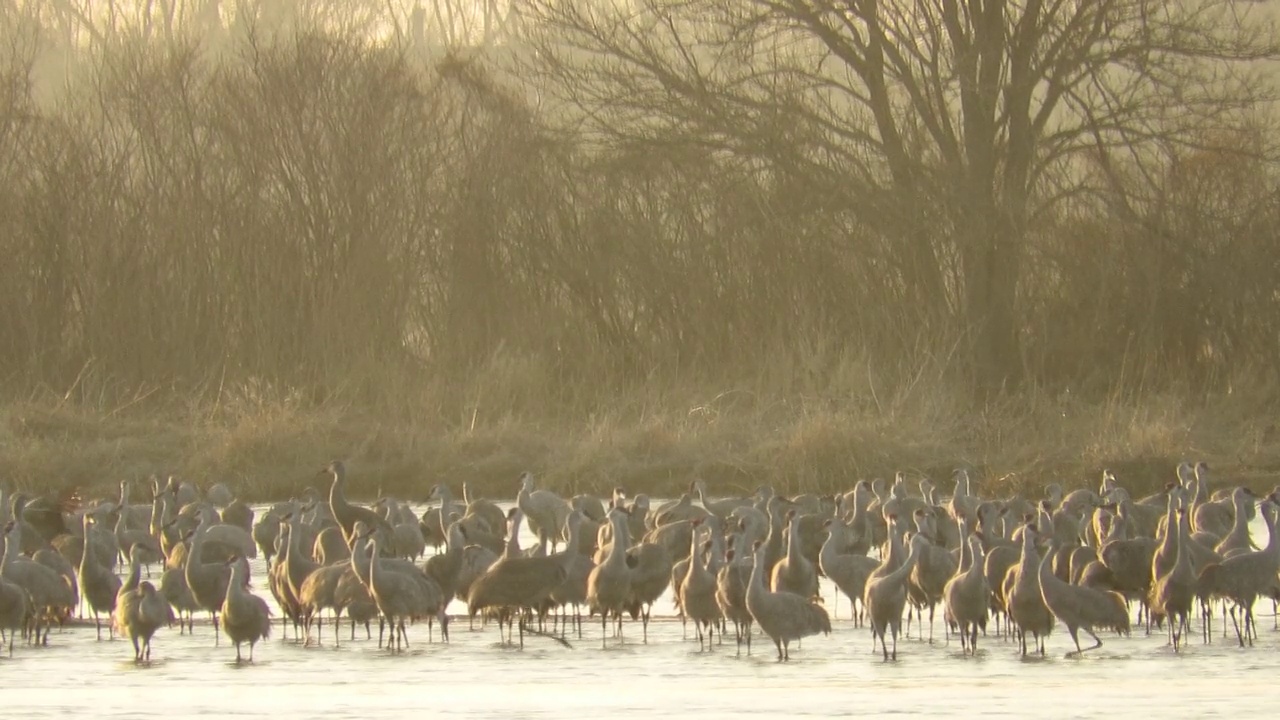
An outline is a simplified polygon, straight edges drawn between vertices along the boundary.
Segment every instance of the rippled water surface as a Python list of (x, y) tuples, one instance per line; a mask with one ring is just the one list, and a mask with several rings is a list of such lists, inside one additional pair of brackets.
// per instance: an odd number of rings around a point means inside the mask
[[(627, 644), (600, 649), (600, 625), (584, 622), (584, 637), (568, 649), (544, 638), (526, 638), (525, 650), (499, 646), (496, 627), (468, 631), (463, 605), (454, 603), (450, 644), (429, 643), (425, 625), (409, 627), (411, 648), (397, 656), (380, 649), (359, 630), (356, 641), (334, 648), (328, 626), (323, 648), (282, 641), (278, 623), (271, 639), (258, 645), (253, 664), (236, 665), (234, 649), (224, 638), (216, 648), (211, 627), (198, 621), (193, 637), (162, 629), (155, 637), (150, 665), (134, 665), (128, 640), (96, 641), (92, 625), (52, 633), (49, 648), (16, 647), (14, 658), (0, 659), (0, 687), (7, 714), (25, 717), (127, 717), (213, 715), (256, 717), (399, 717), (426, 712), (433, 716), (528, 718), (659, 716), (933, 715), (1003, 717), (1097, 717), (1101, 715), (1181, 717), (1265, 717), (1274, 714), (1276, 677), (1280, 677), (1280, 632), (1274, 630), (1270, 600), (1258, 604), (1259, 642), (1247, 650), (1222, 637), (1216, 623), (1213, 644), (1194, 643), (1176, 656), (1160, 632), (1146, 637), (1139, 628), (1128, 638), (1103, 633), (1104, 646), (1080, 659), (1063, 658), (1072, 643), (1061, 626), (1049, 639), (1046, 659), (1021, 660), (1014, 645), (994, 637), (980, 638), (977, 658), (964, 658), (957, 642), (947, 643), (939, 611), (934, 644), (916, 639), (899, 644), (899, 661), (885, 664), (872, 649), (869, 631), (851, 626), (848, 601), (822, 580), (828, 608), (837, 608), (833, 635), (806, 639), (787, 664), (776, 663), (768, 638), (756, 637), (754, 655), (737, 657), (732, 639), (704, 654), (695, 639), (684, 640), (668, 599), (659, 600), (645, 645), (638, 624), (626, 627)], [(261, 558), (253, 563), (254, 589), (273, 606)], [(1266, 528), (1257, 527), (1254, 534), (1265, 542)]]

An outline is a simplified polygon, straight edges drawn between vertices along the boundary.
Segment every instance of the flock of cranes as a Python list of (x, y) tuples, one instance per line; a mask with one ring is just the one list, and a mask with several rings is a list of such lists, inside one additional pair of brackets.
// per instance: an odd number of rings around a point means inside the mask
[[(668, 595), (705, 650), (732, 633), (739, 654), (757, 632), (769, 638), (780, 661), (789, 659), (793, 641), (833, 630), (818, 590), (824, 576), (848, 599), (852, 625), (866, 626), (883, 660), (896, 659), (898, 639), (914, 620), (932, 641), (939, 608), (945, 633), (958, 635), (964, 653), (976, 653), (980, 635), (1013, 638), (1020, 653), (1045, 653), (1046, 636), (1061, 622), (1079, 654), (1103, 645), (1098, 632), (1131, 633), (1131, 616), (1149, 632), (1162, 627), (1175, 651), (1181, 651), (1196, 621), (1202, 642), (1211, 642), (1217, 605), (1243, 648), (1257, 636), (1253, 607), (1260, 598), (1280, 599), (1280, 543), (1275, 539), (1280, 487), (1261, 497), (1245, 486), (1211, 489), (1207, 465), (1182, 463), (1161, 492), (1136, 500), (1106, 471), (1099, 488), (1068, 491), (1051, 484), (1042, 500), (984, 498), (975, 493), (966, 470), (955, 471), (953, 493), (944, 499), (926, 478), (912, 494), (902, 473), (892, 483), (859, 481), (843, 495), (782, 497), (766, 485), (748, 498), (710, 498), (700, 480), (677, 500), (654, 508), (646, 495), (561, 498), (522, 473), (515, 504), (508, 510), (464, 492), (458, 503), (444, 484), (431, 489), (432, 508), (418, 516), (404, 503), (385, 497), (369, 508), (347, 500), (345, 467), (336, 460), (324, 470), (331, 481), (327, 498), (314, 490), (256, 513), (219, 484), (202, 496), (190, 483), (152, 481), (150, 503), (132, 504), (127, 481), (118, 496), (75, 507), (46, 497), (0, 493), (4, 549), (0, 570), (0, 637), (12, 657), (16, 639), (40, 646), (78, 610), (93, 619), (99, 641), (103, 630), (131, 639), (136, 662), (149, 661), (153, 636), (164, 627), (194, 633), (194, 615), (208, 612), (216, 643), (223, 634), (235, 645), (237, 662), (272, 632), (274, 606), (283, 632), (308, 645), (323, 644), (326, 619), (335, 645), (378, 622), (380, 646), (399, 651), (409, 644), (408, 626), (421, 621), (448, 642), (451, 602), (464, 604), (468, 623), (496, 621), (503, 643), (523, 644), (528, 633), (565, 643), (583, 636), (583, 615), (599, 617), (601, 645), (625, 642), (624, 625), (638, 622), (645, 643), (653, 605)], [(264, 555), (273, 606), (249, 588), (250, 559)], [(1256, 548), (1248, 524), (1259, 513), (1269, 532), (1264, 548)], [(519, 546), (523, 522), (539, 542), (528, 550)], [(123, 578), (115, 570), (121, 557), (129, 562)], [(154, 565), (162, 565), (158, 585), (151, 580)], [(1082, 648), (1081, 631), (1094, 642)]]

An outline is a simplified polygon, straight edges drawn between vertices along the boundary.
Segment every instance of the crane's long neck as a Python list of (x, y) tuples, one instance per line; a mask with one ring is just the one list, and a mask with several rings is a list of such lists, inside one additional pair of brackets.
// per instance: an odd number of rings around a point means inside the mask
[(128, 589), (136, 589), (140, 583), (141, 577), (141, 566), (136, 553), (130, 552), (130, 563), (129, 572), (124, 586)]
[(204, 541), (204, 534), (207, 529), (207, 520), (202, 517), (197, 526), (191, 538), (189, 551), (189, 555), (197, 560), (201, 557), (201, 553)]
[(1234, 514), (1232, 521), (1232, 526), (1224, 538), (1242, 538), (1247, 541), (1250, 537), (1247, 525), (1248, 521), (1247, 511), (1243, 496), (1237, 496), (1232, 499)]
[(1190, 570), (1190, 557), (1189, 548), (1181, 530), (1181, 524), (1180, 522), (1176, 531), (1171, 530), (1166, 532), (1166, 537), (1171, 534), (1174, 534), (1173, 553), (1174, 561), (1172, 566), (1175, 571), (1182, 572)]
[(985, 577), (985, 552), (982, 546), (980, 538), (973, 536), (970, 541), (970, 561), (969, 574)]
[(887, 543), (888, 549), (884, 559), (885, 568), (896, 569), (903, 560), (905, 549), (903, 545), (903, 535), (901, 530), (896, 520), (890, 523)]
[(904, 583), (911, 572), (918, 561), (921, 543), (917, 542), (912, 542), (907, 555), (901, 566), (884, 576), (884, 581), (895, 584)]
[(370, 542), (368, 538), (358, 536), (355, 540), (353, 544), (351, 555), (352, 566), (359, 578), (364, 582), (368, 582), (370, 578), (371, 566), (368, 549)]
[(1275, 562), (1280, 563), (1280, 539), (1277, 538), (1277, 507), (1268, 502), (1264, 508), (1263, 517), (1265, 523), (1268, 530), (1269, 536), (1265, 551)]
[(840, 553), (840, 547), (846, 540), (846, 532), (844, 524), (839, 522), (833, 522), (829, 525), (828, 532), (828, 536), (821, 547), (819, 553), (819, 562), (821, 566), (829, 563), (835, 559)]
[(567, 530), (566, 547), (569, 552), (574, 553), (579, 552), (580, 543), (579, 539), (580, 527), (580, 520), (575, 516), (571, 516), (567, 522)]
[(158, 538), (162, 533), (165, 520), (164, 515), (164, 502), (163, 495), (157, 495), (153, 497), (151, 522), (149, 527), (151, 536)]
[(754, 560), (752, 569), (748, 583), (748, 594), (765, 593), (764, 575), (766, 571), (765, 566), (767, 564), (765, 560), (764, 547), (762, 546), (754, 554)]
[(227, 586), (227, 593), (228, 597), (238, 601), (244, 598), (246, 592), (244, 588), (244, 577), (245, 567), (243, 558), (236, 558), (231, 564), (231, 575), (230, 580)]
[(7, 535), (4, 539), (4, 543), (3, 554), (0, 558), (0, 576), (4, 575), (8, 570), (20, 544), (20, 539), (18, 535), (20, 531), (16, 525)]
[(694, 486), (694, 491), (696, 494), (698, 499), (702, 506), (710, 512), (711, 510), (708, 506), (704, 488), (700, 483)]
[(800, 519), (798, 515), (793, 517), (789, 524), (788, 551), (788, 562), (792, 564), (798, 563), (801, 559)]
[(369, 565), (368, 574), (370, 587), (376, 587), (381, 570), (381, 561), (379, 554), (378, 546), (376, 541), (371, 541), (368, 548), (369, 560)]
[(292, 568), (294, 562), (296, 541), (295, 537), (293, 520), (283, 522), (281, 528), (284, 535), (284, 555), (282, 559), (286, 568)]
[(448, 525), (453, 503), (450, 491), (445, 485), (439, 485), (439, 492), (441, 503), (439, 518), (442, 534), (447, 535), (446, 529)]
[(448, 531), (446, 535), (446, 554), (453, 555), (459, 553), (464, 549), (465, 541), (462, 536), (461, 529), (457, 522), (448, 524)]
[(93, 561), (91, 549), (91, 530), (92, 526), (86, 514), (83, 520), (82, 527), (84, 539), (83, 549), (80, 560), (79, 568), (82, 574), (89, 569)]
[(625, 561), (625, 554), (630, 543), (628, 524), (625, 517), (616, 514), (613, 518), (613, 542), (605, 563), (612, 568), (621, 567)]
[(1034, 564), (1040, 560), (1035, 545), (1034, 537), (1028, 529), (1024, 529), (1022, 539), (1022, 545), (1021, 554), (1019, 560), (1019, 573), (1028, 574), (1035, 570)]
[(703, 568), (703, 556), (702, 545), (699, 539), (700, 531), (701, 527), (695, 527), (691, 541), (689, 562), (686, 568), (685, 577), (686, 581), (696, 576), (699, 571)]
[(504, 555), (507, 557), (514, 557), (519, 555), (521, 551), (519, 540), (519, 533), (521, 524), (523, 517), (523, 513), (517, 508), (510, 521), (510, 527), (508, 540)]
[(706, 563), (706, 567), (711, 574), (715, 575), (723, 564), (724, 552), (722, 531), (716, 528), (712, 528), (710, 534), (711, 547), (709, 551)]
[(351, 506), (345, 497), (345, 478), (343, 472), (334, 470), (334, 478), (331, 486), (330, 497), (330, 502), (331, 512), (337, 517), (340, 511), (344, 511)]
[(1066, 584), (1056, 576), (1052, 571), (1051, 566), (1054, 553), (1051, 545), (1040, 560), (1038, 564), (1038, 578), (1042, 588), (1047, 585), (1051, 587)]

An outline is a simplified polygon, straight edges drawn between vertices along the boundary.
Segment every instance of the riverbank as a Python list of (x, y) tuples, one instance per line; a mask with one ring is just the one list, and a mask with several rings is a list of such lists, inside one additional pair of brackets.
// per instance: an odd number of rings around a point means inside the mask
[(63, 492), (77, 487), (84, 495), (111, 494), (118, 481), (172, 473), (201, 484), (224, 481), (248, 500), (278, 499), (327, 482), (316, 474), (331, 457), (347, 460), (353, 497), (369, 498), (384, 493), (422, 501), (433, 484), (447, 480), (458, 492), (463, 482), (486, 497), (512, 497), (520, 471), (533, 470), (542, 485), (563, 493), (606, 492), (614, 486), (665, 497), (677, 494), (696, 476), (707, 480), (714, 494), (747, 493), (766, 481), (786, 492), (846, 490), (856, 479), (890, 475), (896, 470), (932, 477), (946, 493), (952, 467), (970, 466), (982, 494), (999, 495), (1020, 491), (1037, 496), (1048, 481), (1073, 486), (1095, 483), (1105, 466), (1137, 495), (1161, 487), (1184, 457), (1208, 461), (1218, 482), (1247, 482), (1262, 490), (1280, 482), (1280, 439), (1273, 392), (1229, 392), (1196, 400), (1177, 393), (1114, 395), (1099, 401), (1026, 393), (981, 406), (957, 393), (908, 388), (890, 397), (862, 394), (765, 393), (755, 389), (642, 388), (609, 401), (555, 406), (547, 396), (519, 397), (514, 386), (497, 383), (446, 413), (438, 395), (399, 393), (399, 403), (316, 402), (300, 393), (244, 388), (201, 402), (153, 391), (124, 394), (39, 394), (0, 405), (0, 478), (22, 489)]

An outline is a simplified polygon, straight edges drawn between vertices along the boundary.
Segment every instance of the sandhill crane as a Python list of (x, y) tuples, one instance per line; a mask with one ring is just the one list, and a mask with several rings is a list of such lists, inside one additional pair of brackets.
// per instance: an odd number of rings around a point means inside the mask
[(3, 539), (5, 553), (0, 558), (0, 643), (7, 635), (8, 645), (8, 655), (12, 656), (15, 636), (25, 628), (33, 609), (28, 595), (24, 588), (6, 578), (11, 557), (17, 554), (8, 552), (9, 537), (7, 531)]
[(474, 517), (483, 522), (491, 533), (500, 533), (505, 527), (505, 513), (494, 503), (487, 499), (477, 497), (470, 493), (468, 484), (464, 482), (462, 486), (463, 492), (463, 500), (466, 506), (464, 517)]
[[(937, 544), (934, 528), (936, 517), (933, 509), (920, 509), (915, 512), (915, 518), (919, 534), (923, 535), (930, 541), (922, 551), (908, 580), (908, 598), (917, 609), (922, 626), (923, 622), (923, 607), (928, 607), (930, 624), (929, 639), (932, 643), (935, 608), (942, 600), (944, 587), (947, 581), (956, 573), (956, 558), (944, 547)], [(923, 627), (919, 631), (923, 639)]]
[(419, 526), (425, 542), (437, 550), (446, 543), (447, 539), (446, 527), (450, 524), (450, 517), (453, 511), (453, 504), (451, 492), (446, 484), (437, 484), (432, 487), (427, 498), (428, 502), (440, 501), (440, 506), (426, 509), (421, 515)]
[[(1038, 574), (1042, 599), (1049, 611), (1065, 625), (1076, 647), (1075, 653), (1067, 653), (1069, 657), (1103, 646), (1093, 628), (1109, 627), (1119, 632), (1129, 632), (1129, 620), (1123, 595), (1113, 591), (1103, 591), (1088, 587), (1072, 585), (1061, 580), (1050, 571), (1051, 554), (1047, 553), (1040, 562)], [(1077, 635), (1081, 629), (1095, 640), (1093, 647), (1081, 649)], [(1029, 531), (1028, 536), (1035, 532)]]
[(129, 637), (134, 647), (136, 662), (149, 661), (152, 637), (159, 628), (172, 622), (174, 618), (171, 606), (158, 592), (152, 583), (144, 581), (139, 583), (136, 589), (123, 591), (117, 605), (115, 624), (120, 635)]
[(693, 501), (694, 495), (697, 491), (697, 481), (694, 481), (675, 503), (664, 507), (654, 514), (652, 527), (657, 528), (670, 523), (684, 521), (691, 521), (697, 519), (705, 520), (712, 515), (709, 509), (695, 505)]
[(728, 519), (734, 510), (741, 507), (749, 506), (751, 501), (745, 498), (732, 497), (713, 500), (708, 498), (706, 482), (702, 479), (695, 479), (692, 488), (702, 506), (707, 512), (723, 521)]
[[(465, 598), (469, 595), (471, 587), (477, 579), (483, 575), (493, 563), (499, 559), (500, 555), (485, 547), (479, 545), (469, 544), (463, 547), (461, 565), (457, 578), (455, 589), (456, 597)], [(474, 614), (468, 613), (470, 621), (474, 624)]]
[(748, 583), (746, 597), (747, 607), (755, 622), (774, 642), (778, 653), (778, 661), (789, 660), (789, 642), (820, 633), (827, 634), (831, 632), (830, 620), (825, 610), (810, 598), (784, 591), (779, 592), (767, 590), (764, 581), (764, 543), (757, 543), (754, 549), (754, 564)]
[[(387, 644), (388, 650), (399, 650), (408, 643), (404, 619), (424, 616), (433, 611), (430, 598), (426, 597), (422, 586), (406, 573), (392, 572), (383, 569), (383, 561), (379, 555), (377, 539), (369, 541), (369, 568), (366, 586), (369, 590), (379, 611), (390, 629), (392, 637)], [(438, 609), (438, 597), (435, 604)]]
[(1163, 534), (1159, 535), (1159, 540), (1152, 557), (1151, 577), (1156, 580), (1167, 574), (1172, 569), (1177, 550), (1178, 521), (1181, 498), (1180, 492), (1176, 489), (1172, 489), (1166, 493), (1165, 518), (1163, 524)]
[[(392, 526), (394, 544), (400, 557), (415, 560), (421, 557), (425, 552), (426, 540), (419, 522), (410, 513), (406, 513), (413, 519), (409, 522), (397, 518), (393, 519), (390, 513), (388, 519)], [(396, 506), (399, 502), (388, 498), (388, 506)]]
[(274, 506), (262, 514), (252, 528), (251, 535), (265, 561), (266, 565), (270, 568), (275, 552), (275, 547), (280, 531), (280, 521), (283, 513), (278, 512)]
[[(440, 618), (443, 633), (447, 634), (447, 616), (443, 614), (442, 595), (439, 586), (413, 563), (403, 559), (387, 557), (382, 553), (374, 554), (378, 549), (376, 532), (362, 521), (357, 521), (355, 528), (357, 535), (353, 544), (351, 561), (359, 581), (363, 583), (376, 603), (377, 597), (371, 576), (376, 565), (386, 584), (387, 592), (396, 594), (385, 597), (383, 603), (377, 603), (378, 611), (382, 613), (385, 622), (390, 622), (393, 637), (387, 642), (391, 650), (390, 643), (407, 644), (407, 636), (403, 628), (393, 623), (399, 619), (401, 626), (406, 617), (410, 619), (427, 618), (430, 633), (436, 619)], [(404, 609), (410, 611), (408, 615), (387, 616), (384, 605), (394, 610)], [(405, 584), (400, 580), (392, 579), (392, 575), (402, 576), (413, 587), (412, 591), (399, 589)], [(381, 647), (384, 623), (380, 623), (379, 647)]]
[(228, 586), (231, 581), (232, 573), (227, 563), (207, 563), (202, 560), (203, 545), (207, 528), (207, 519), (202, 517), (200, 523), (190, 536), (184, 572), (187, 586), (195, 602), (202, 608), (210, 613), (215, 636), (215, 644), (218, 644), (218, 613), (225, 604)]
[(1053, 627), (1053, 617), (1042, 596), (1039, 578), (1040, 557), (1035, 546), (1035, 533), (1029, 524), (1022, 529), (1021, 538), (1022, 547), (1018, 563), (1010, 567), (1002, 581), (1003, 593), (1006, 599), (1006, 610), (1009, 620), (1016, 625), (1021, 654), (1027, 656), (1026, 634), (1030, 632), (1033, 637), (1033, 650), (1038, 650), (1043, 657), (1045, 650), (1045, 640)]
[(610, 613), (616, 619), (617, 638), (622, 641), (622, 612), (631, 597), (631, 572), (626, 563), (626, 553), (630, 535), (627, 512), (615, 507), (609, 513), (613, 541), (606, 558), (589, 573), (587, 584), (587, 603), (593, 612), (599, 612), (601, 616), (602, 632), (602, 648), (604, 648)]
[(445, 550), (429, 557), (424, 564), (424, 573), (436, 583), (441, 592), (441, 604), (446, 607), (457, 595), (458, 578), (462, 568), (465, 541), (458, 521), (448, 524), (446, 535)]
[(801, 553), (800, 517), (795, 510), (788, 510), (784, 517), (789, 526), (786, 555), (772, 568), (770, 587), (775, 592), (789, 592), (805, 597), (812, 597), (818, 593), (818, 582), (817, 573), (813, 563)]
[(946, 509), (952, 519), (958, 520), (962, 517), (972, 517), (976, 511), (978, 500), (971, 492), (970, 478), (967, 470), (963, 468), (956, 468), (953, 473), (953, 479), (955, 483), (955, 489), (951, 498), (947, 504)]
[(180, 630), (180, 634), (193, 631), (194, 613), (202, 608), (195, 600), (186, 581), (186, 567), (184, 559), (184, 564), (164, 570), (161, 576), (159, 592), (172, 607), (176, 613)]
[(672, 602), (682, 623), (682, 640), (687, 639), (687, 618), (683, 610), (683, 582), (691, 566), (701, 553), (702, 542), (699, 537), (704, 529), (713, 534), (713, 530), (699, 519), (694, 521), (692, 533), (692, 543), (690, 551), (687, 556), (672, 565), (671, 576)]
[(517, 505), (525, 515), (530, 528), (538, 537), (540, 542), (549, 543), (553, 551), (557, 548), (560, 540), (560, 531), (571, 509), (570, 505), (551, 491), (535, 489), (533, 474), (525, 470), (520, 476), (520, 488), (517, 498)]
[(962, 557), (961, 566), (965, 567), (946, 583), (943, 594), (946, 606), (946, 616), (959, 627), (963, 649), (975, 655), (978, 629), (985, 630), (989, 609), (989, 590), (985, 576), (983, 552), (980, 540), (976, 534), (968, 536), (967, 557)]
[[(120, 551), (128, 553), (133, 546), (138, 545), (143, 549), (143, 564), (148, 565), (162, 561), (163, 557), (162, 549), (158, 538), (146, 530), (132, 529), (126, 524), (127, 512), (118, 514), (114, 530), (116, 544)], [(89, 537), (89, 531), (85, 529), (85, 538)], [(104, 568), (108, 571), (113, 570), (109, 565)]]
[[(642, 619), (642, 641), (647, 643), (647, 628), (650, 618), (652, 604), (658, 600), (670, 585), (673, 562), (671, 552), (665, 543), (645, 541), (635, 546), (626, 552), (627, 562), (630, 569), (630, 597), (627, 603), (627, 608), (633, 619)], [(657, 528), (656, 533), (675, 524), (670, 524)]]
[(668, 556), (672, 558), (689, 556), (691, 546), (692, 548), (694, 529), (705, 522), (707, 518), (694, 518), (675, 521), (663, 524), (645, 534), (640, 542), (644, 544), (659, 545), (665, 549)]
[(333, 460), (324, 471), (332, 477), (329, 499), (330, 510), (335, 520), (341, 529), (347, 545), (351, 545), (356, 532), (355, 527), (358, 521), (363, 522), (377, 533), (382, 541), (384, 549), (392, 549), (390, 544), (393, 539), (392, 529), (385, 519), (369, 508), (355, 505), (349, 502), (346, 497), (346, 473), (345, 464), (339, 460)]
[(1261, 511), (1269, 533), (1268, 543), (1264, 549), (1240, 554), (1206, 566), (1200, 571), (1199, 582), (1202, 591), (1214, 596), (1230, 600), (1243, 612), (1244, 628), (1242, 632), (1233, 607), (1232, 618), (1240, 645), (1244, 647), (1246, 637), (1252, 645), (1253, 619), (1252, 607), (1258, 596), (1267, 592), (1275, 585), (1280, 566), (1280, 542), (1277, 538), (1277, 521), (1275, 514), (1280, 499), (1273, 495), (1261, 504)]
[(784, 541), (785, 513), (791, 504), (790, 501), (776, 496), (772, 496), (764, 503), (764, 509), (768, 522), (767, 533), (764, 539), (765, 549), (766, 576), (771, 577), (772, 569), (784, 555), (785, 546)]
[(47, 644), (50, 618), (63, 618), (75, 607), (77, 600), (72, 582), (65, 576), (47, 566), (19, 555), (19, 549), (22, 545), (22, 523), (12, 519), (5, 527), (5, 558), (3, 564), (3, 578), (23, 589), (29, 598), (33, 615), (36, 622), (36, 631), (32, 638), (33, 643)]
[(602, 499), (594, 495), (581, 493), (572, 497), (569, 502), (572, 510), (578, 511), (581, 515), (583, 520), (587, 520), (598, 523), (604, 520), (606, 510)]
[(723, 616), (715, 598), (716, 578), (719, 568), (719, 558), (723, 553), (721, 548), (722, 536), (712, 530), (702, 548), (697, 548), (691, 557), (685, 574), (680, 580), (680, 609), (683, 616), (694, 622), (701, 649), (704, 645), (704, 634), (706, 638), (705, 647), (709, 648), (715, 628)]
[(337, 588), (340, 580), (347, 574), (359, 586), (353, 566), (349, 560), (341, 563), (320, 567), (306, 577), (298, 591), (297, 599), (306, 635), (304, 645), (311, 645), (311, 629), (313, 622), (317, 624), (317, 643), (322, 643), (323, 625), (322, 611), (327, 608), (333, 612), (335, 645), (341, 645), (338, 633), (341, 614), (345, 609), (345, 605), (337, 601)]
[(1220, 539), (1230, 531), (1233, 518), (1231, 500), (1216, 502), (1211, 500), (1208, 485), (1208, 466), (1203, 462), (1197, 462), (1193, 469), (1193, 479), (1194, 487), (1191, 507), (1192, 513), (1190, 520), (1192, 529), (1198, 533), (1208, 533)]
[(1187, 626), (1195, 594), (1196, 579), (1192, 569), (1190, 554), (1182, 552), (1182, 534), (1177, 526), (1171, 524), (1166, 533), (1174, 538), (1174, 558), (1172, 566), (1157, 578), (1152, 589), (1151, 607), (1162, 614), (1169, 626), (1170, 639), (1176, 653), (1180, 647), (1183, 629)]
[(829, 535), (820, 552), (819, 559), (819, 566), (825, 576), (832, 580), (840, 592), (844, 593), (850, 600), (851, 616), (857, 626), (861, 624), (862, 614), (859, 610), (865, 591), (866, 582), (880, 562), (863, 554), (841, 552), (840, 548), (849, 546), (847, 538), (852, 532), (841, 520), (830, 519), (825, 522)]
[(249, 661), (253, 663), (253, 653), (256, 642), (260, 639), (270, 637), (270, 610), (264, 600), (246, 590), (247, 583), (248, 565), (242, 558), (233, 558), (225, 564), (230, 575), (224, 602), (221, 608), (223, 630), (236, 647), (237, 663), (242, 662), (241, 649), (242, 643), (246, 642), (250, 644)]
[(289, 572), (290, 559), (297, 563), (297, 541), (294, 536), (292, 519), (288, 516), (281, 519), (281, 531), (280, 538), (283, 548), (275, 563), (268, 568), (268, 586), (283, 614), (282, 621), (282, 635), (287, 638), (287, 623), (292, 621), (297, 638), (299, 626), (302, 622), (302, 608), (296, 592), (290, 583)]
[[(892, 561), (887, 557), (866, 585), (863, 601), (873, 634), (873, 650), (875, 639), (880, 640), (884, 660), (896, 659), (896, 645), (901, 626), (902, 617), (907, 598), (907, 579), (930, 542), (921, 533), (912, 537), (907, 556), (896, 569), (887, 570), (887, 565)], [(886, 643), (887, 635), (892, 635), (893, 648), (891, 653)]]
[(205, 494), (207, 501), (219, 508), (227, 508), (233, 501), (235, 496), (226, 484), (219, 482), (209, 487)]
[(725, 564), (717, 571), (715, 597), (716, 603), (724, 618), (734, 623), (737, 648), (739, 655), (744, 639), (750, 652), (753, 619), (746, 605), (746, 596), (747, 584), (754, 565), (753, 555), (747, 550), (749, 537), (743, 532), (738, 530), (733, 536), (733, 545), (726, 553)]
[[(340, 528), (336, 526), (326, 527), (315, 535), (314, 540), (310, 543), (311, 557), (315, 562), (321, 565), (329, 565), (349, 560), (351, 556), (351, 549), (344, 537)], [(294, 532), (300, 535), (297, 544), (298, 548), (309, 547), (302, 536), (305, 531), (298, 532), (307, 525), (302, 525), (301, 528), (295, 527)]]
[(562, 609), (561, 618), (561, 636), (565, 634), (565, 623), (567, 619), (567, 607), (572, 605), (574, 610), (574, 623), (578, 637), (581, 637), (581, 606), (586, 603), (588, 577), (595, 564), (589, 557), (581, 552), (580, 537), (584, 534), (581, 530), (582, 517), (580, 511), (575, 510), (567, 520), (568, 531), (566, 548), (562, 552), (567, 572), (565, 580), (552, 590), (549, 597), (549, 604)]
[(1114, 589), (1127, 598), (1133, 598), (1139, 602), (1148, 619), (1148, 632), (1150, 624), (1150, 614), (1147, 605), (1153, 580), (1152, 570), (1157, 543), (1154, 539), (1147, 537), (1137, 537), (1103, 543), (1098, 553), (1100, 561), (1111, 571), (1114, 579)]
[[(121, 586), (121, 581), (114, 572), (99, 565), (92, 552), (86, 552), (82, 554), (77, 576), (83, 597), (87, 600), (94, 617), (97, 639), (101, 640), (101, 630), (100, 613), (107, 613), (109, 623), (109, 636), (113, 637), (114, 625), (111, 621), (111, 616), (116, 610), (116, 596)], [(90, 516), (86, 514), (82, 519), (82, 526), (87, 536), (91, 523)]]
[(251, 532), (254, 522), (254, 511), (249, 505), (239, 498), (235, 498), (223, 508), (220, 514), (221, 523), (241, 528), (247, 532)]
[[(572, 552), (542, 557), (527, 557), (516, 555), (506, 555), (493, 564), (485, 573), (472, 584), (467, 600), (469, 612), (473, 614), (491, 608), (498, 610), (500, 635), (503, 621), (509, 626), (508, 640), (515, 629), (517, 615), (521, 648), (525, 629), (524, 610), (539, 607), (548, 600), (552, 591), (566, 580), (568, 573), (568, 566), (576, 549), (570, 548)], [(514, 534), (519, 525), (519, 511), (512, 521)]]
[(1233, 519), (1231, 528), (1214, 549), (1219, 555), (1226, 557), (1237, 552), (1257, 550), (1250, 537), (1246, 507), (1258, 496), (1251, 490), (1244, 487), (1237, 487), (1232, 491), (1231, 498), (1233, 509)]

